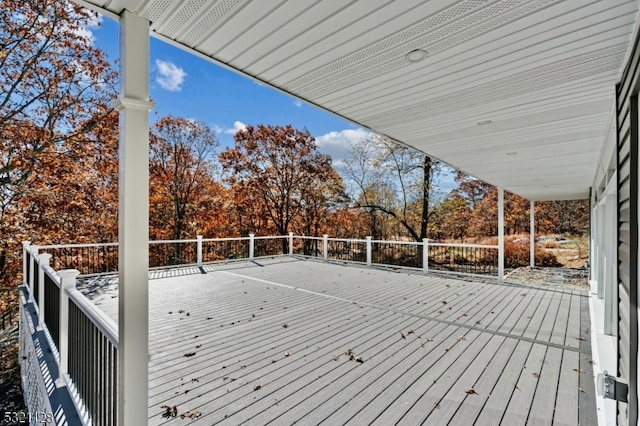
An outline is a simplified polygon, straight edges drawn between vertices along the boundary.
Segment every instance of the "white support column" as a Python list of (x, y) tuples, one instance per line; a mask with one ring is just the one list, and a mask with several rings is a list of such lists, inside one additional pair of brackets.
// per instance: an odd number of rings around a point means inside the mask
[(254, 258), (254, 250), (255, 234), (249, 234), (249, 260), (253, 260)]
[(118, 423), (122, 425), (142, 425), (148, 423), (148, 279), (149, 264), (148, 260), (149, 194), (149, 112), (153, 105), (149, 98), (149, 21), (124, 9), (120, 21), (120, 97), (115, 104), (120, 113), (119, 176), (119, 337)]
[(534, 268), (535, 264), (535, 209), (535, 203), (532, 199), (530, 202), (530, 267)]
[(498, 187), (498, 281), (503, 283), (504, 279), (504, 256), (505, 252), (504, 247), (504, 190), (502, 187)]
[(31, 302), (34, 302), (34, 290), (35, 275), (33, 274), (38, 273), (36, 267), (36, 256), (38, 256), (39, 250), (37, 246), (30, 246), (30, 252), (29, 273), (29, 280), (28, 284), (30, 293), (29, 297)]
[(42, 330), (45, 324), (45, 276), (44, 267), (50, 265), (50, 260), (52, 255), (47, 253), (43, 253), (38, 256), (39, 265), (38, 272), (39, 276), (38, 283), (38, 287), (39, 292), (37, 304), (38, 304), (38, 316), (39, 322), (38, 329)]
[(422, 255), (423, 267), (423, 271), (425, 274), (429, 272), (428, 263), (429, 247), (427, 238), (423, 238), (423, 248)]
[(323, 236), (323, 260), (326, 261), (328, 260), (328, 236), (329, 235), (325, 234)]
[(31, 243), (30, 241), (24, 241), (22, 242), (23, 248), (23, 282), (24, 286), (29, 284), (27, 279), (28, 271), (29, 264), (27, 260), (27, 254), (29, 250), (29, 247)]
[(69, 308), (69, 298), (66, 290), (76, 286), (76, 278), (79, 274), (78, 270), (72, 269), (70, 270), (62, 270), (58, 272), (60, 279), (59, 331), (59, 345), (58, 350), (60, 358), (59, 372), (59, 376), (56, 382), (56, 387), (62, 387), (67, 385), (66, 376), (68, 375), (69, 341), (69, 335), (68, 331), (69, 327)]
[(293, 254), (293, 237), (294, 233), (293, 232), (289, 232), (289, 255), (292, 256)]
[(202, 253), (202, 244), (203, 236), (201, 235), (197, 235), (197, 264), (198, 268), (203, 266)]
[(372, 237), (367, 235), (366, 240), (366, 263), (368, 267), (372, 266)]

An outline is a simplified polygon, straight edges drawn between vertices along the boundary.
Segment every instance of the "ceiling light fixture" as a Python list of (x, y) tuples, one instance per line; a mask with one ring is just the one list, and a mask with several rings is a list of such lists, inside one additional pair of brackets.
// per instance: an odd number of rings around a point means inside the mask
[(427, 57), (427, 52), (423, 50), (419, 49), (410, 52), (405, 55), (405, 60), (406, 58), (407, 62), (413, 63), (421, 61)]

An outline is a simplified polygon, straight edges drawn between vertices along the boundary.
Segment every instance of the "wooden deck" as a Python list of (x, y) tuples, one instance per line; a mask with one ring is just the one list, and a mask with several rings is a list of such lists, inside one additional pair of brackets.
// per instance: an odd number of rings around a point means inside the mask
[[(588, 299), (585, 292), (462, 280), (415, 273), (348, 266), (285, 257), (172, 272), (150, 282), (150, 377), (149, 424), (175, 424), (175, 419), (163, 417), (164, 405), (177, 407), (178, 421), (181, 414), (199, 415), (190, 424), (206, 425), (219, 424), (282, 425), (297, 424), (516, 425), (596, 425), (596, 412), (590, 352)], [(103, 279), (86, 284), (85, 291), (107, 313), (117, 319), (116, 284)]]

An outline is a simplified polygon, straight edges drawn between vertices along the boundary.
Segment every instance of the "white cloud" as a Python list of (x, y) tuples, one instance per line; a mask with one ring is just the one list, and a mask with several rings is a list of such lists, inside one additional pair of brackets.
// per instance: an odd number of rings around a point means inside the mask
[(234, 127), (232, 128), (226, 129), (222, 132), (232, 135), (234, 135), (239, 131), (245, 130), (247, 126), (246, 124), (240, 121), (235, 121), (234, 123)]
[(300, 108), (302, 107), (302, 102), (298, 100), (294, 100), (294, 102), (293, 103), (295, 107)]
[(156, 77), (156, 82), (164, 89), (170, 91), (180, 91), (187, 75), (185, 71), (171, 62), (157, 59), (155, 63), (158, 75)]
[(331, 156), (333, 161), (334, 166), (342, 164), (345, 154), (349, 151), (352, 144), (372, 136), (370, 131), (360, 128), (355, 129), (347, 129), (340, 131), (335, 131), (316, 137), (316, 143), (320, 152)]

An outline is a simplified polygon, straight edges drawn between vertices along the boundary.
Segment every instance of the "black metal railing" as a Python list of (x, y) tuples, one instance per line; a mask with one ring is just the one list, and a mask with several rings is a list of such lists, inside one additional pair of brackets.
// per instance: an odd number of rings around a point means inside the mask
[(472, 245), (457, 245), (429, 244), (429, 269), (434, 270), (467, 274), (486, 275), (498, 275), (498, 251), (497, 247), (492, 247)]
[(54, 270), (73, 269), (79, 270), (82, 275), (91, 275), (109, 273), (113, 273), (118, 271), (118, 245), (115, 243), (99, 244), (57, 245), (42, 246), (39, 248), (40, 252), (45, 252), (52, 255), (50, 265)]
[(56, 347), (58, 347), (60, 339), (60, 289), (58, 285), (51, 276), (45, 273), (44, 276), (44, 322)]
[(288, 237), (254, 237), (254, 257), (274, 256), (278, 255), (282, 255), (288, 253)]
[(245, 238), (241, 239), (219, 239), (203, 240), (202, 245), (202, 262), (211, 262), (227, 260), (242, 259), (247, 259), (249, 256), (249, 238)]
[(391, 241), (374, 241), (371, 242), (372, 247), (371, 252), (372, 263), (376, 264), (400, 266), (404, 267), (421, 268), (423, 263), (422, 258), (423, 244), (419, 243), (410, 243)]
[(151, 241), (149, 245), (149, 267), (154, 268), (171, 266), (188, 265), (197, 263), (197, 244), (196, 240), (183, 240), (179, 241)]
[(117, 425), (118, 356), (117, 344), (113, 342), (114, 337), (105, 332), (97, 325), (98, 321), (89, 317), (77, 301), (77, 297), (70, 297), (69, 304), (69, 375), (94, 425)]

